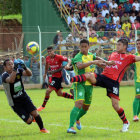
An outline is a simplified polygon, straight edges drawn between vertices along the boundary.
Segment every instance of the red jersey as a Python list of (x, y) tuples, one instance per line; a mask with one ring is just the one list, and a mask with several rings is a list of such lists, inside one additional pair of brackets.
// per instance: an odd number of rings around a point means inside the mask
[(126, 69), (130, 64), (135, 62), (135, 57), (137, 56), (133, 55), (126, 54), (122, 54), (115, 52), (114, 52), (110, 55), (109, 60), (110, 61), (115, 61), (116, 64), (112, 66), (106, 66), (102, 74), (109, 78), (119, 82), (121, 81), (126, 70)]
[[(54, 54), (56, 55), (52, 58), (49, 56), (46, 57), (46, 64), (50, 65), (49, 66), (51, 71), (58, 70), (60, 68), (61, 68), (63, 60), (64, 61), (68, 61), (67, 57), (63, 57), (65, 56)], [(61, 71), (57, 72), (53, 74), (52, 73), (52, 77), (55, 77), (60, 78), (62, 75)]]

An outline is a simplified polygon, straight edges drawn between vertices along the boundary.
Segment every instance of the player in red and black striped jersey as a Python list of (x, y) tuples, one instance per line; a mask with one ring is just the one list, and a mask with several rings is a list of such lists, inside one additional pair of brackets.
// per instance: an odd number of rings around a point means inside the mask
[(40, 111), (45, 108), (45, 106), (48, 101), (50, 97), (50, 94), (54, 89), (56, 93), (58, 96), (66, 97), (65, 98), (73, 99), (73, 95), (69, 94), (65, 92), (62, 92), (62, 85), (61, 87), (62, 79), (62, 71), (61, 71), (63, 67), (62, 66), (62, 62), (64, 61), (68, 61), (68, 63), (66, 67), (69, 68), (70, 66), (70, 60), (68, 60), (68, 58), (61, 55), (59, 55), (55, 54), (52, 47), (48, 47), (47, 49), (48, 53), (48, 56), (46, 58), (46, 65), (44, 77), (45, 78), (47, 74), (49, 67), (50, 69), (49, 74), (52, 74), (52, 80), (49, 86), (46, 91), (46, 93), (42, 106), (41, 106), (36, 110)]
[(110, 55), (109, 60), (110, 62), (108, 63), (114, 63), (115, 61), (115, 64), (111, 66), (106, 66), (102, 74), (88, 73), (87, 73), (83, 75), (78, 75), (72, 78), (71, 77), (71, 82), (82, 82), (86, 80), (89, 80), (92, 84), (106, 88), (107, 92), (107, 96), (110, 97), (112, 104), (113, 107), (120, 117), (123, 122), (123, 125), (122, 132), (124, 132), (128, 131), (129, 123), (125, 116), (124, 109), (119, 106), (119, 84), (122, 79), (124, 74), (126, 70), (129, 65), (135, 62), (140, 61), (140, 56), (138, 56), (126, 54), (127, 47), (128, 45), (128, 41), (125, 39), (120, 39), (119, 41), (118, 39), (117, 45), (116, 52), (114, 52)]

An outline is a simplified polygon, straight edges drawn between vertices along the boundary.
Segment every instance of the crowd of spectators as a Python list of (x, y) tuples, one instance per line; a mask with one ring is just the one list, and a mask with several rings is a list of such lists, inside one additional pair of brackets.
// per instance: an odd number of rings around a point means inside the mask
[[(85, 38), (89, 38), (90, 45), (92, 46), (91, 49), (96, 49), (97, 47), (102, 45), (103, 48), (108, 48), (112, 47), (115, 48), (115, 45), (112, 46), (112, 44), (115, 44), (119, 38), (126, 38), (130, 43), (134, 43), (137, 33), (137, 38), (139, 38), (140, 36), (140, 2), (137, 0), (62, 0), (63, 2), (63, 8), (66, 7), (70, 15), (66, 17), (67, 19), (68, 26), (72, 26), (72, 20), (76, 25), (80, 33), (74, 32), (70, 34), (65, 38), (60, 34), (59, 34), (57, 43), (58, 45), (63, 44), (69, 44), (69, 42), (74, 43), (79, 43), (80, 39)], [(63, 46), (62, 50), (67, 50), (68, 47)], [(132, 47), (135, 45), (130, 45), (128, 46)], [(136, 34), (135, 30), (136, 28), (137, 32)]]

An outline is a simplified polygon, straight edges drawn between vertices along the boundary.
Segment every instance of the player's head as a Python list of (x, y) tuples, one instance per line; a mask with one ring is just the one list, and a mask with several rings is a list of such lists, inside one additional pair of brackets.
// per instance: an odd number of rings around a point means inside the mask
[(117, 46), (116, 51), (119, 53), (125, 53), (127, 49), (128, 45), (128, 43), (127, 39), (119, 39), (117, 42)]
[(9, 72), (10, 73), (13, 71), (14, 65), (13, 61), (9, 59), (6, 59), (3, 63), (3, 64), (5, 71)]
[(137, 39), (136, 43), (137, 51), (140, 52), (140, 39)]
[(80, 42), (80, 49), (81, 53), (86, 54), (87, 54), (90, 47), (89, 45), (89, 41), (86, 39), (82, 39)]
[(51, 46), (47, 48), (48, 55), (51, 57), (55, 56), (54, 55), (54, 51), (52, 46)]

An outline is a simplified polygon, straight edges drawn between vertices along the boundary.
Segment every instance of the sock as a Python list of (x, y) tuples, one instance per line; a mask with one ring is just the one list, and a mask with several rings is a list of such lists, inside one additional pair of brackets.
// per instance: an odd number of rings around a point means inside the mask
[(35, 120), (41, 130), (42, 129), (44, 128), (42, 119), (39, 114), (36, 118), (35, 116)]
[(77, 121), (88, 112), (86, 111), (82, 108), (81, 108), (77, 117), (76, 120)]
[(78, 114), (80, 110), (79, 108), (75, 107), (74, 107), (71, 112), (70, 115), (70, 123), (69, 128), (73, 127), (76, 120)]
[(80, 75), (78, 75), (71, 78), (70, 81), (73, 82), (82, 82), (86, 81), (86, 78), (84, 74)]
[(45, 107), (47, 102), (48, 102), (48, 101), (50, 97), (51, 96), (45, 96), (45, 98), (43, 102), (42, 107)]
[(74, 96), (65, 92), (63, 92), (62, 96), (65, 98), (74, 99)]
[(133, 114), (134, 116), (138, 115), (139, 109), (139, 99), (137, 98), (135, 98), (133, 102)]
[(123, 108), (120, 108), (118, 112), (119, 117), (120, 117), (123, 122), (124, 123), (128, 123), (128, 122), (125, 115), (124, 110)]

